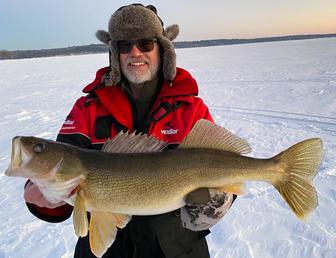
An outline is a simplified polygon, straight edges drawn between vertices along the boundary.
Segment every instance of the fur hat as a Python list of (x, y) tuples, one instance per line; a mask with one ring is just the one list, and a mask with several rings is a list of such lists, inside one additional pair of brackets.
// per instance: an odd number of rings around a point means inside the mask
[(165, 29), (163, 27), (163, 22), (157, 14), (156, 8), (152, 5), (144, 6), (141, 4), (131, 4), (131, 5), (120, 7), (111, 17), (108, 26), (108, 32), (103, 30), (98, 30), (96, 33), (96, 37), (110, 48), (110, 62), (111, 70), (108, 77), (105, 80), (105, 85), (109, 86), (118, 84), (121, 80), (121, 73), (119, 59), (119, 54), (115, 46), (118, 40), (136, 39), (145, 38), (157, 38), (161, 49), (162, 71), (164, 79), (171, 82), (175, 77), (176, 73), (176, 53), (172, 42), (177, 36), (179, 32), (179, 28), (177, 24), (169, 26)]

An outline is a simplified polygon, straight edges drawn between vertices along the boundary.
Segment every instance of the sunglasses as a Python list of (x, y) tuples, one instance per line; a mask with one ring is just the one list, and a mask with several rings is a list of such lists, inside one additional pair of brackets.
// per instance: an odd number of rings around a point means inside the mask
[(132, 49), (134, 45), (142, 52), (149, 52), (153, 50), (154, 48), (154, 43), (159, 41), (156, 39), (139, 39), (135, 40), (120, 40), (116, 42), (116, 46), (119, 53), (125, 54), (129, 53)]

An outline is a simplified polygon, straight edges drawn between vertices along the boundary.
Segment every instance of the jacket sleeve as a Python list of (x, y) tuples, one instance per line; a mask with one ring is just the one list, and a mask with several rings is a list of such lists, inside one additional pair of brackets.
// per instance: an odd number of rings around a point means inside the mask
[[(84, 107), (85, 99), (81, 98), (77, 100), (69, 114), (66, 118), (64, 123), (57, 137), (57, 141), (63, 142), (84, 148), (90, 148), (90, 140), (88, 136), (88, 126), (87, 119), (85, 116)], [(49, 222), (61, 222), (67, 219), (71, 216), (73, 210), (72, 206), (68, 204), (52, 209), (44, 207), (40, 207), (34, 204), (30, 203), (26, 203), (27, 207), (31, 213), (40, 219)], [(28, 180), (24, 187), (26, 188)]]
[[(230, 208), (237, 196), (233, 194), (220, 192), (214, 189), (209, 189), (209, 201), (204, 204), (198, 205), (192, 204), (194, 205), (189, 204), (181, 208), (181, 218), (183, 227), (187, 228), (191, 230), (196, 231), (206, 230), (215, 225), (227, 212)], [(214, 123), (214, 121), (211, 115), (207, 106), (201, 101), (195, 114), (194, 120), (194, 124), (201, 119), (206, 119)]]
[(199, 100), (198, 106), (197, 108), (197, 112), (196, 110), (194, 119), (193, 124), (196, 124), (197, 121), (201, 119), (205, 119), (210, 121), (213, 122), (215, 122), (214, 121), (210, 113), (208, 108), (204, 102), (200, 99)]
[(78, 99), (74, 105), (72, 109), (66, 118), (60, 130), (56, 140), (62, 142), (63, 142), (84, 148), (90, 148), (90, 136), (89, 138), (90, 133), (89, 118), (87, 114), (85, 104), (87, 98), (83, 97)]

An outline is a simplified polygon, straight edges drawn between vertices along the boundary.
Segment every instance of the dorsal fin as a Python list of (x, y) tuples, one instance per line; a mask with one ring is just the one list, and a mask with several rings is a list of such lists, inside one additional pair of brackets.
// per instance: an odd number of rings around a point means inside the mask
[(251, 148), (247, 142), (239, 137), (233, 134), (224, 128), (214, 124), (208, 120), (200, 119), (194, 126), (188, 135), (187, 135), (179, 146), (179, 148), (199, 148), (214, 149), (232, 152), (240, 154), (245, 154), (251, 152)]
[(152, 136), (150, 136), (143, 134), (137, 134), (134, 132), (130, 134), (121, 131), (112, 139), (107, 141), (103, 146), (102, 151), (112, 153), (140, 153), (161, 152), (166, 146), (167, 148), (168, 143), (161, 141), (157, 139)]

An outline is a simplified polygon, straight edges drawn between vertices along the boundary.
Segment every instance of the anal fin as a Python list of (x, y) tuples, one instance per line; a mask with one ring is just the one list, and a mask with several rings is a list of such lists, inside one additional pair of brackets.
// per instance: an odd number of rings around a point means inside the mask
[(124, 228), (131, 219), (132, 217), (128, 215), (120, 214), (109, 214), (111, 218), (113, 218), (115, 222), (117, 227), (122, 229), (123, 228)]
[(113, 243), (115, 239), (117, 231), (117, 227), (121, 228), (125, 227), (130, 220), (132, 216), (116, 214), (105, 212), (92, 211), (91, 215), (90, 224), (90, 230), (89, 237), (90, 247), (93, 254), (98, 257), (101, 257)]
[(226, 185), (223, 186), (214, 188), (218, 191), (223, 192), (230, 193), (238, 195), (244, 195), (246, 192), (246, 188), (244, 183), (235, 183)]

